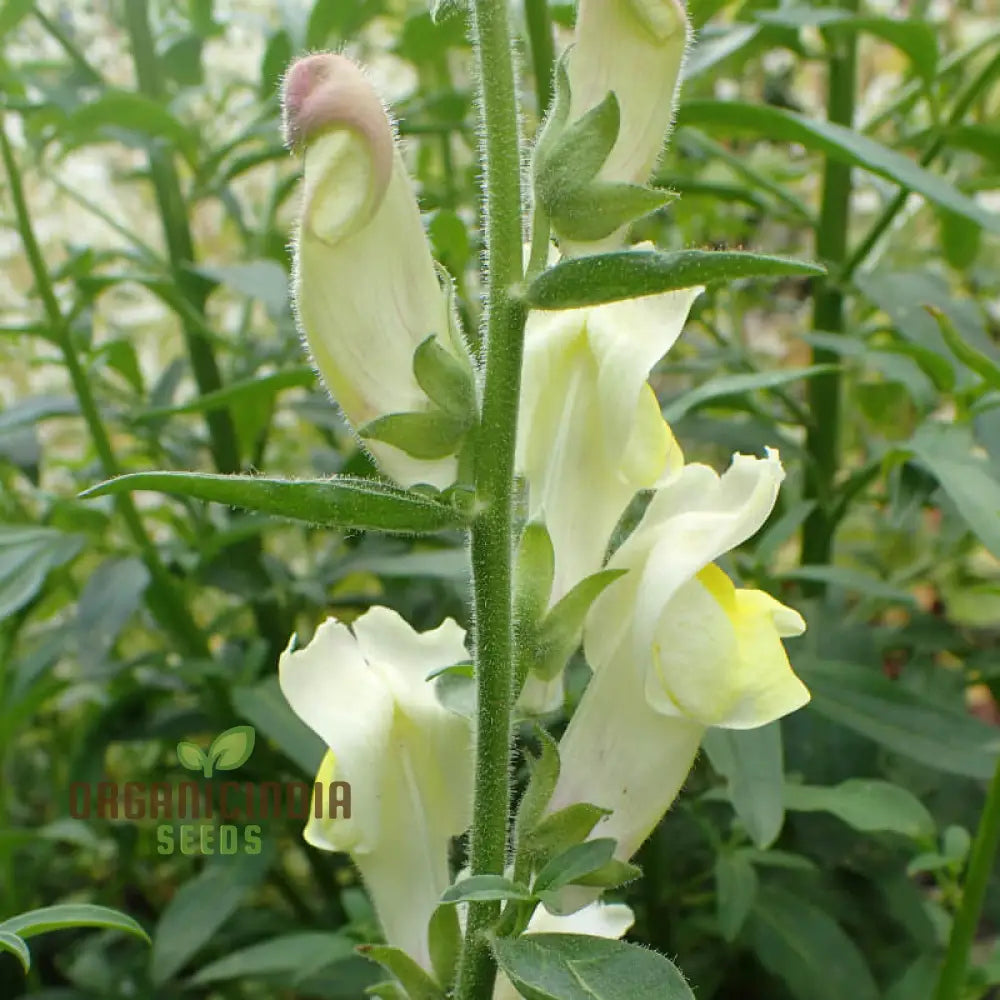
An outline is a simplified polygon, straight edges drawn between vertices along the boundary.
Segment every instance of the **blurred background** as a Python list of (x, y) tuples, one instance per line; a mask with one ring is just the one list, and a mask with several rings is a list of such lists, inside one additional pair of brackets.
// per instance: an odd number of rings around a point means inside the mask
[[(282, 703), (276, 661), (294, 631), (304, 640), (329, 613), (349, 620), (373, 603), (389, 604), (424, 629), (451, 615), (468, 627), (466, 557), (461, 536), (415, 541), (341, 534), (152, 493), (86, 500), (78, 492), (119, 473), (144, 470), (258, 471), (292, 477), (374, 473), (307, 364), (288, 304), (289, 239), (296, 215), (298, 164), (280, 145), (278, 87), (295, 55), (333, 47), (363, 61), (398, 121), (436, 255), (456, 280), (468, 329), (478, 323), (479, 205), (475, 112), (462, 2), (444, 5), (437, 25), (421, 0), (111, 0), (100, 2), (6, 0), (0, 10), (0, 95), (8, 152), (0, 199), (0, 918), (59, 901), (99, 902), (128, 912), (152, 933), (153, 948), (111, 932), (66, 931), (33, 940), (31, 974), (0, 952), (0, 997), (83, 998), (359, 998), (380, 972), (351, 949), (378, 934), (372, 912), (347, 859), (305, 848), (297, 819), (265, 822), (259, 855), (161, 852), (155, 821), (71, 816), (72, 783), (185, 781), (175, 744), (250, 723), (258, 741), (238, 780), (311, 780), (323, 749)], [(927, 1000), (957, 902), (960, 879), (1000, 742), (1000, 224), (1000, 5), (994, 0), (823, 4), (689, 0), (696, 31), (676, 128), (656, 181), (681, 196), (635, 228), (664, 248), (742, 248), (823, 260), (828, 280), (749, 281), (707, 291), (654, 382), (687, 457), (723, 468), (732, 452), (779, 447), (789, 475), (773, 520), (725, 569), (804, 611), (810, 630), (788, 650), (815, 697), (809, 708), (757, 734), (712, 734), (680, 800), (638, 858), (647, 876), (622, 893), (637, 913), (631, 937), (673, 957), (705, 1000)], [(533, 135), (548, 97), (549, 67), (571, 34), (574, 4), (515, 0), (526, 134)], [(1000, 984), (1000, 882), (993, 876), (967, 993), (984, 999)], [(587, 679), (579, 662), (567, 682), (570, 705)]]

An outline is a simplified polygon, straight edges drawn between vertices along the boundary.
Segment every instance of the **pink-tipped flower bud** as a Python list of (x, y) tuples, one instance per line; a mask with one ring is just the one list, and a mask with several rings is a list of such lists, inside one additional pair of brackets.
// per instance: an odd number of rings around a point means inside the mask
[[(403, 432), (423, 428), (422, 419), (440, 425), (434, 405), (414, 375), (414, 352), (430, 337), (471, 374), (471, 367), (447, 294), (439, 281), (411, 182), (396, 145), (391, 123), (380, 99), (359, 66), (340, 54), (314, 54), (296, 62), (286, 74), (283, 90), (285, 138), (304, 158), (304, 194), (296, 242), (293, 294), (299, 325), (325, 384), (384, 471), (403, 485), (427, 483), (443, 489), (455, 482), (457, 459), (442, 446), (430, 457), (400, 434), (389, 444), (385, 418), (403, 414)], [(382, 432), (365, 433), (377, 421)], [(389, 421), (389, 430), (398, 429), (400, 422)]]

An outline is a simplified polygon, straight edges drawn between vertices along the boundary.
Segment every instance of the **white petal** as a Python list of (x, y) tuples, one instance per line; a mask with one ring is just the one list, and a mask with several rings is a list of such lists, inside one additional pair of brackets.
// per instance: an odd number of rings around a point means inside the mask
[(588, 935), (616, 940), (621, 938), (634, 924), (634, 913), (627, 905), (619, 903), (607, 903), (597, 901), (570, 915), (558, 915), (550, 913), (542, 905), (535, 911), (528, 925), (527, 933), (567, 933)]
[(333, 820), (325, 830), (325, 840), (338, 850), (352, 851), (372, 849), (379, 842), (381, 815), (379, 802), (394, 715), (393, 699), (388, 687), (366, 664), (353, 637), (344, 625), (331, 618), (318, 627), (312, 640), (305, 648), (293, 651), (291, 646), (280, 656), (279, 679), (282, 692), (293, 710), (334, 752), (338, 779), (350, 781), (352, 788), (352, 818)]
[(588, 336), (598, 367), (598, 387), (606, 444), (610, 454), (619, 454), (623, 442), (628, 442), (633, 431), (640, 392), (652, 368), (664, 357), (680, 336), (693, 303), (703, 290), (701, 286), (602, 305), (588, 310), (587, 322)]

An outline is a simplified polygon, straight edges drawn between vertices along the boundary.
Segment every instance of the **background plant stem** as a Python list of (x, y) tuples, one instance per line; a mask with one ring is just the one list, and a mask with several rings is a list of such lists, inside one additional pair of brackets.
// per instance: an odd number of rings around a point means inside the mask
[[(99, 458), (105, 476), (111, 478), (121, 472), (86, 373), (73, 345), (71, 331), (65, 320), (33, 229), (19, 169), (4, 128), (0, 127), (0, 149), (7, 174), (19, 232), (43, 307)], [(151, 611), (165, 631), (172, 635), (180, 650), (195, 656), (208, 656), (208, 646), (149, 536), (130, 496), (123, 493), (115, 497), (115, 505), (137, 547), (150, 574), (146, 598)]]
[[(807, 391), (809, 408), (813, 418), (807, 432), (807, 451), (810, 457), (806, 483), (806, 497), (818, 502), (804, 524), (802, 542), (802, 564), (821, 565), (830, 561), (835, 523), (831, 515), (833, 489), (838, 467), (841, 383), (840, 371), (831, 371), (810, 380)], [(830, 275), (815, 280), (813, 288), (813, 330), (838, 334), (844, 332), (845, 304), (839, 273), (847, 252), (851, 189), (851, 167), (828, 157), (825, 163), (820, 217), (816, 240), (816, 255), (830, 270)], [(853, 125), (856, 95), (856, 34), (850, 31), (830, 38), (831, 52), (829, 64), (827, 106), (829, 121), (849, 127)], [(822, 348), (813, 348), (812, 364), (835, 363), (839, 360), (835, 352)], [(857, 10), (857, 0), (841, 5), (848, 10)]]
[[(507, 851), (507, 828), (510, 804), (509, 763), (513, 696), (512, 501), (515, 444), (526, 311), (511, 293), (522, 278), (522, 226), (521, 163), (516, 94), (506, 0), (475, 0), (472, 20), (483, 120), (483, 144), (487, 262), (486, 359), (482, 423), (477, 451), (476, 488), (480, 511), (472, 529), (472, 555), (476, 625), (477, 732), (474, 816), (471, 837), (471, 873), (503, 873)], [(495, 964), (481, 932), (498, 916), (499, 903), (471, 903), (456, 988), (458, 1000), (490, 1000), (495, 976)]]
[[(195, 260), (194, 244), (188, 219), (188, 213), (172, 151), (154, 147), (149, 154), (149, 168), (161, 219), (173, 281), (189, 307), (180, 317), (185, 344), (198, 391), (203, 396), (222, 387), (221, 373), (206, 328), (207, 284), (190, 270)], [(233, 565), (257, 591), (251, 605), (260, 635), (267, 641), (267, 660), (272, 663), (280, 655), (291, 629), (291, 617), (286, 615), (275, 598), (261, 591), (269, 578), (261, 563), (261, 543), (259, 537), (244, 538), (230, 547), (229, 554)], [(165, 96), (161, 71), (150, 27), (147, 0), (125, 0), (125, 19), (140, 92), (161, 103)], [(208, 410), (205, 415), (214, 465), (219, 472), (234, 473), (242, 469), (239, 441), (230, 411), (225, 407)]]
[(553, 94), (554, 48), (551, 19), (548, 6), (548, 0), (524, 0), (524, 11), (531, 54), (538, 114), (539, 120), (544, 117), (551, 103)]
[(945, 958), (933, 1000), (959, 1000), (963, 996), (970, 950), (973, 944), (991, 873), (1000, 845), (1000, 763), (998, 761), (972, 847), (960, 905), (952, 926)]

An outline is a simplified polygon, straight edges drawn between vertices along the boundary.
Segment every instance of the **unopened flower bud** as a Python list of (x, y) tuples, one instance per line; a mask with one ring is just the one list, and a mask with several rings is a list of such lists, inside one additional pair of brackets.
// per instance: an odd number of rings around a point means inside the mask
[[(391, 124), (377, 94), (357, 64), (338, 54), (317, 54), (295, 62), (283, 82), (285, 139), (304, 155), (304, 196), (295, 250), (294, 298), (298, 320), (319, 372), (350, 424), (358, 431), (383, 470), (405, 487), (424, 482), (443, 489), (455, 482), (457, 463), (455, 453), (469, 421), (437, 410), (414, 373), (414, 354), (430, 337), (472, 381), (472, 369), (446, 292), (439, 281), (411, 182), (394, 139)], [(420, 449), (423, 421), (429, 421), (434, 439), (432, 454)], [(403, 435), (394, 424), (395, 438), (384, 428), (399, 416), (403, 417)]]

